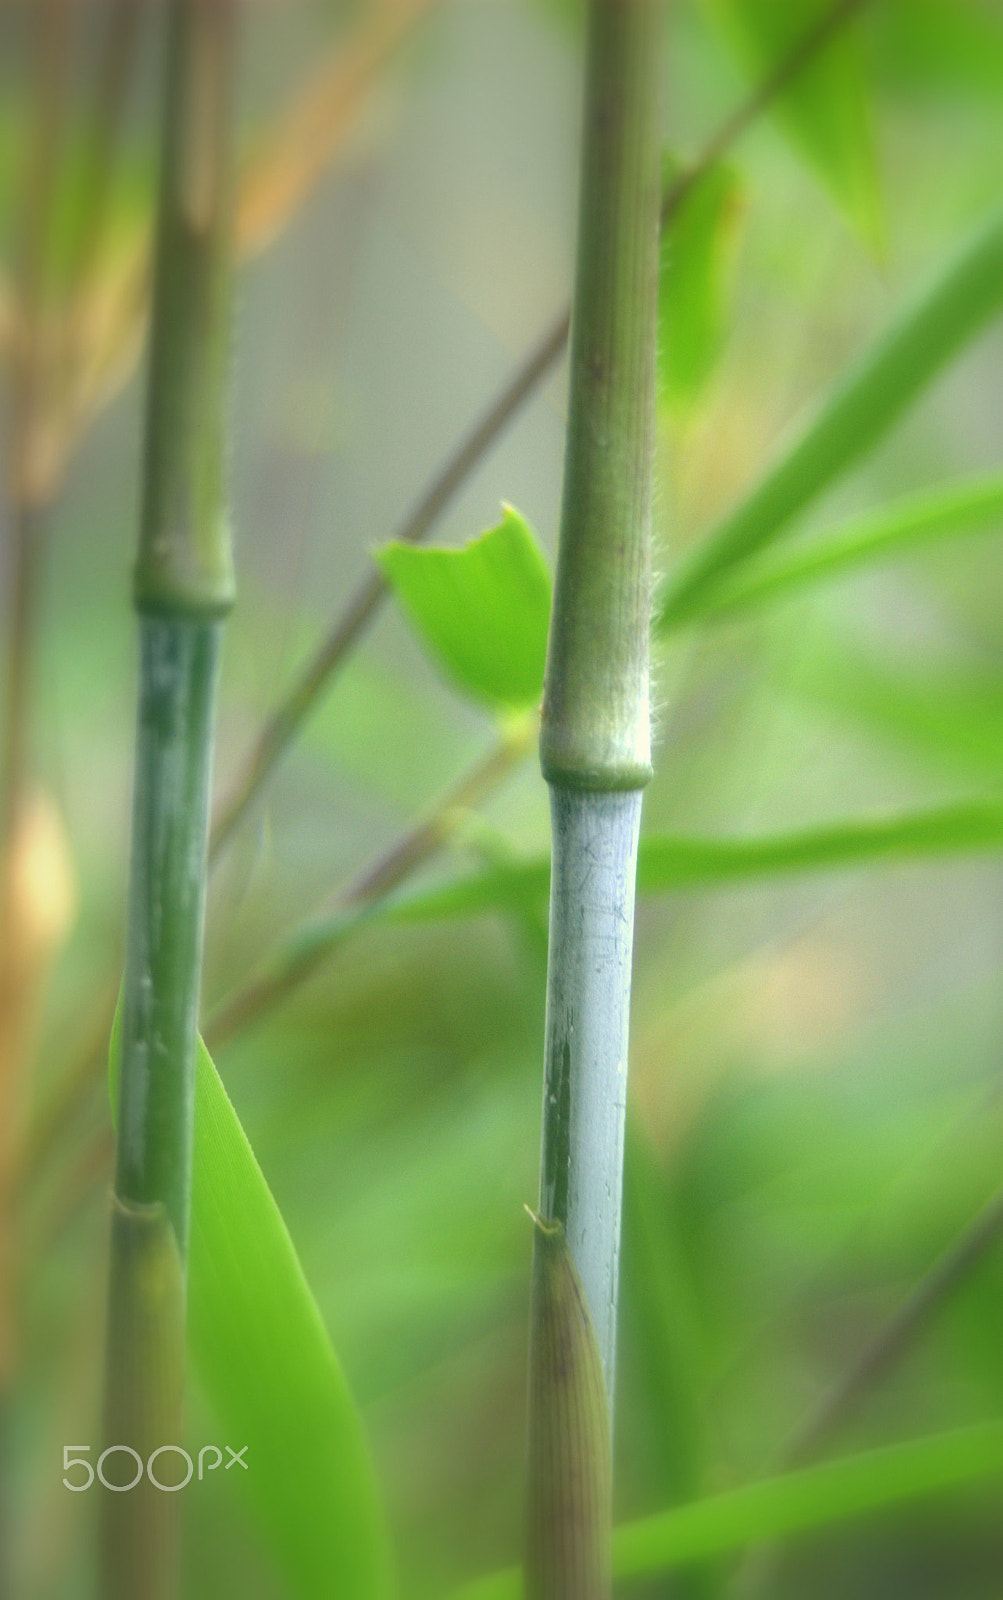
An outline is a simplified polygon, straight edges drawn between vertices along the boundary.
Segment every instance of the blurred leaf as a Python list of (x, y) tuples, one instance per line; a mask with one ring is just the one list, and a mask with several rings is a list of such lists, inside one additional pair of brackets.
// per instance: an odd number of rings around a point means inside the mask
[(716, 840), (655, 837), (642, 841), (638, 877), (639, 890), (651, 892), (700, 883), (731, 882), (752, 877), (857, 866), (866, 861), (884, 862), (998, 847), (1003, 840), (1003, 800), (963, 802), (921, 812), (899, 814), (750, 839)]
[(784, 689), (863, 725), (886, 747), (904, 749), (930, 763), (931, 770), (943, 778), (945, 761), (961, 776), (996, 782), (1003, 759), (1003, 693), (997, 676), (978, 677), (970, 672), (937, 675), (931, 671), (907, 672), (884, 657), (869, 655), (843, 638), (826, 639), (816, 634), (795, 675), (784, 673)]
[(998, 105), (1003, 74), (1003, 16), (993, 0), (911, 0), (907, 3), (875, 6), (869, 30), (881, 79), (912, 89), (987, 94)]
[[(792, 873), (853, 868), (868, 862), (887, 862), (998, 848), (1003, 841), (1003, 800), (988, 799), (959, 802), (923, 811), (858, 820), (755, 838), (641, 837), (637, 884), (640, 893), (657, 893)], [(439, 887), (394, 895), (363, 909), (342, 910), (304, 925), (281, 943), (260, 975), (222, 1009), (235, 1006), (243, 1021), (247, 997), (254, 999), (247, 1015), (256, 1016), (358, 931), (383, 924), (406, 925), (499, 911), (524, 921), (532, 905), (545, 906), (549, 882), (549, 858), (538, 856), (490, 865)], [(229, 1016), (221, 1024), (226, 1038), (235, 1026)]]
[(446, 674), (466, 693), (499, 709), (527, 708), (539, 702), (542, 689), (551, 593), (550, 579), (540, 549), (527, 523), (510, 507), (505, 507), (501, 523), (461, 549), (391, 543), (375, 555), (397, 598)]
[(999, 529), (1003, 523), (1003, 473), (941, 486), (878, 509), (793, 552), (784, 551), (741, 565), (708, 594), (708, 610), (711, 615), (756, 605), (823, 582), (845, 571), (901, 556), (932, 541)]
[(672, 1505), (698, 1498), (703, 1488), (705, 1450), (699, 1400), (705, 1389), (705, 1360), (693, 1289), (680, 1244), (673, 1197), (664, 1176), (637, 1127), (637, 1118), (627, 1117), (623, 1189), (623, 1248), (618, 1316), (621, 1341), (628, 1341), (617, 1386), (636, 1389), (638, 1403), (628, 1409), (642, 1421), (649, 1464), (648, 1481), (658, 1486), (647, 1498), (666, 1498)]
[(866, 454), (941, 368), (957, 355), (999, 310), (1003, 300), (1003, 206), (991, 211), (929, 288), (908, 306), (830, 393), (802, 435), (739, 504), (718, 524), (674, 574), (662, 599), (658, 625), (664, 630), (701, 614), (710, 591), (739, 564), (768, 545), (795, 516)]
[[(880, 247), (882, 232), (881, 206), (868, 94), (858, 42), (845, 22), (793, 77), (774, 103), (780, 121), (798, 150), (832, 194), (850, 221), (874, 250)], [(829, 0), (705, 0), (706, 6), (747, 67), (754, 84), (762, 82), (833, 8)]]
[[(736, 1489), (615, 1528), (612, 1547), (614, 1576), (621, 1580), (651, 1575), (768, 1540), (779, 1539), (879, 1511), (907, 1505), (1003, 1472), (1003, 1423), (993, 1422), (842, 1458), (779, 1477), (746, 1484)], [(516, 1600), (520, 1592), (520, 1573), (515, 1568), (465, 1585), (454, 1594), (453, 1600)]]
[(659, 375), (666, 401), (673, 410), (686, 410), (696, 402), (714, 367), (721, 348), (741, 213), (741, 186), (735, 169), (721, 164), (713, 166), (688, 193), (662, 237), (659, 291)]
[[(208, 1398), (226, 1440), (236, 1449), (247, 1446), (248, 1471), (240, 1480), (255, 1506), (261, 1526), (275, 1548), (293, 1594), (306, 1600), (335, 1591), (370, 1600), (391, 1594), (389, 1542), (362, 1425), (286, 1228), (208, 1052), (199, 1039), (197, 1071), (188, 1303), (189, 1344)], [(112, 1104), (116, 1105), (119, 1023), (117, 1017), (111, 1043)]]

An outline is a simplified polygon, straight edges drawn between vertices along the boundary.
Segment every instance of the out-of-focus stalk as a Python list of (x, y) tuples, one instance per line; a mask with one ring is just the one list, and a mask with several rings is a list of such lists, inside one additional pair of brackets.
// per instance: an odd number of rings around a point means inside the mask
[[(134, 589), (140, 635), (140, 679), (126, 960), (121, 1006), (121, 1052), (110, 1274), (105, 1446), (129, 1446), (146, 1465), (151, 1451), (180, 1443), (195, 1054), (202, 945), (214, 705), (221, 620), (233, 600), (233, 572), (224, 493), (225, 403), (230, 341), (231, 102), (235, 0), (176, 0), (168, 9), (164, 137), (154, 295), (142, 517)], [(107, 1600), (168, 1600), (177, 1593), (177, 1498), (144, 1480), (127, 1493), (106, 1492), (102, 1542), (102, 1591)], [(108, 1475), (133, 1480), (134, 1457), (110, 1455)]]
[(649, 688), (650, 538), (654, 427), (660, 168), (661, 7), (657, 0), (591, 0), (589, 11), (577, 274), (572, 317), (571, 372), (563, 508), (542, 713), (541, 766), (551, 791), (552, 861), (540, 1213), (534, 1248), (534, 1309), (530, 1356), (530, 1445), (549, 1439), (549, 1462), (529, 1464), (531, 1485), (545, 1474), (564, 1480), (553, 1492), (564, 1513), (553, 1521), (552, 1546), (530, 1515), (526, 1591), (542, 1600), (609, 1595), (609, 1579), (600, 1562), (611, 1512), (609, 1482), (594, 1472), (595, 1444), (587, 1431), (546, 1418), (550, 1407), (594, 1416), (592, 1403), (570, 1407), (538, 1331), (574, 1307), (575, 1298), (562, 1292), (560, 1308), (541, 1316), (538, 1291), (555, 1281), (541, 1260), (555, 1231), (562, 1237), (594, 1339), (612, 1412), (634, 894), (641, 793), (650, 773)]

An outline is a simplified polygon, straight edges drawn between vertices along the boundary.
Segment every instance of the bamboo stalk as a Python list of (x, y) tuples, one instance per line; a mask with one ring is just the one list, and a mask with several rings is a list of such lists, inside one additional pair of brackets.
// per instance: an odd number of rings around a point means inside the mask
[[(342, 663), (375, 614), (387, 591), (383, 573), (373, 570), (361, 584), (263, 726), (212, 826), (211, 859), (216, 861), (248, 813)], [(422, 496), (391, 537), (398, 542), (422, 542), (517, 413), (555, 369), (566, 348), (571, 320), (567, 305), (558, 312), (482, 414), (442, 464)], [(662, 226), (669, 224), (692, 189), (850, 19), (873, 0), (835, 0), (708, 141), (696, 157), (663, 187), (661, 203)]]
[[(214, 704), (222, 618), (233, 599), (233, 572), (223, 484), (225, 391), (229, 354), (232, 72), (235, 0), (178, 0), (168, 11), (164, 136), (154, 294), (143, 504), (133, 595), (139, 619), (140, 679), (126, 960), (122, 995), (121, 1054), (110, 1276), (105, 1419), (106, 1447), (126, 1445), (140, 1453), (180, 1443), (183, 1384), (184, 1278), (188, 1234), (196, 1036), (202, 948)], [(102, 1541), (103, 1591), (109, 1600), (166, 1600), (177, 1591), (177, 1498), (139, 1486), (127, 1496), (108, 1495)]]
[[(551, 793), (552, 860), (539, 1229), (534, 1236), (534, 1285), (547, 1280), (542, 1259), (552, 1229), (559, 1231), (594, 1334), (611, 1422), (615, 1364), (616, 1316), (634, 893), (642, 790), (650, 775), (649, 676), (650, 540), (654, 429), (660, 166), (661, 9), (656, 0), (592, 0), (589, 9), (577, 272), (572, 318), (570, 390), (563, 505), (541, 724), (541, 767)], [(595, 1444), (583, 1430), (567, 1430), (562, 1448), (551, 1451), (546, 1475), (563, 1480), (551, 1490), (563, 1513), (542, 1540), (530, 1506), (526, 1591), (553, 1600), (610, 1593), (598, 1532), (611, 1517), (610, 1478), (596, 1494)], [(532, 1458), (539, 1441), (560, 1433), (560, 1409), (572, 1413), (558, 1383), (539, 1381), (549, 1370), (540, 1331), (547, 1321), (535, 1314), (530, 1333), (530, 1484), (538, 1482), (544, 1465)], [(581, 1411), (594, 1410), (583, 1391)]]

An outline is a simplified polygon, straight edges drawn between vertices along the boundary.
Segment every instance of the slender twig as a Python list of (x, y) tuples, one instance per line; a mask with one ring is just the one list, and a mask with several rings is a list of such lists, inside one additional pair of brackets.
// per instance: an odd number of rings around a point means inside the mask
[(427, 817), (407, 833), (335, 897), (333, 910), (314, 924), (308, 925), (272, 960), (266, 972), (223, 1002), (207, 1019), (204, 1030), (207, 1043), (219, 1045), (261, 1017), (306, 980), (347, 934), (422, 864), (454, 837), (470, 810), (491, 793), (530, 748), (533, 724), (526, 722), (510, 729), (438, 800)]
[(780, 1451), (777, 1464), (780, 1471), (817, 1461), (839, 1430), (849, 1423), (877, 1382), (903, 1361), (950, 1299), (998, 1242), (1003, 1231), (1003, 1188), (983, 1207), (917, 1282), (894, 1313), (798, 1427)]
[[(998, 1190), (945, 1249), (847, 1369), (821, 1397), (781, 1447), (770, 1466), (770, 1473), (782, 1473), (816, 1463), (844, 1426), (848, 1426), (877, 1385), (904, 1362), (962, 1286), (999, 1241), (1003, 1231), (1003, 1189)], [(782, 1549), (769, 1543), (746, 1552), (736, 1576), (736, 1593), (749, 1600), (774, 1588), (783, 1556)]]

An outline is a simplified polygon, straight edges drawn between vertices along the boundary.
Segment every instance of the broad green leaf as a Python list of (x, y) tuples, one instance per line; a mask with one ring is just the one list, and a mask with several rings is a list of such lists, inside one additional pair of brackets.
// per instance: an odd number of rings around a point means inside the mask
[[(212, 1061), (200, 1039), (198, 1048), (188, 1302), (189, 1348), (225, 1440), (235, 1449), (247, 1445), (247, 1472), (239, 1480), (255, 1508), (259, 1526), (276, 1551), (293, 1595), (308, 1600), (331, 1592), (378, 1600), (391, 1594), (389, 1540), (361, 1422), (287, 1230)], [(111, 1045), (112, 1101), (115, 1105), (119, 1036), (117, 1019)]]
[(735, 169), (719, 163), (702, 176), (686, 196), (662, 236), (659, 290), (659, 376), (664, 397), (671, 410), (684, 411), (694, 404), (710, 376), (722, 346), (726, 303), (730, 289), (741, 211), (741, 186)]
[[(766, 1541), (772, 1541), (936, 1497), (1003, 1473), (1003, 1423), (993, 1422), (850, 1456), (757, 1482), (620, 1526), (613, 1534), (613, 1575), (621, 1580), (650, 1576)], [(454, 1592), (453, 1600), (517, 1600), (522, 1588), (517, 1568), (476, 1580)]]
[(542, 689), (551, 593), (550, 579), (540, 549), (527, 523), (510, 507), (505, 507), (502, 522), (463, 548), (423, 547), (397, 542), (382, 548), (376, 557), (396, 597), (447, 676), (465, 693), (498, 709), (522, 709), (538, 703)]
[(662, 599), (658, 625), (665, 630), (701, 614), (714, 587), (738, 565), (766, 547), (815, 498), (868, 453), (928, 383), (997, 314), (1003, 302), (1003, 206), (993, 210), (928, 289), (907, 307), (825, 400), (801, 436), (746, 497), (712, 531), (672, 577)]
[(741, 565), (709, 593), (707, 611), (710, 615), (748, 608), (824, 582), (835, 575), (877, 562), (893, 559), (934, 541), (996, 530), (1003, 526), (1003, 473), (947, 485), (899, 501), (858, 518), (793, 552), (784, 551)]
[[(773, 102), (779, 119), (798, 150), (832, 194), (845, 214), (873, 249), (881, 243), (881, 208), (869, 104), (860, 50), (852, 29), (843, 21), (831, 33), (824, 45), (793, 75)], [(832, 0), (705, 0), (705, 4), (749, 71), (754, 84), (763, 83), (832, 10)]]

